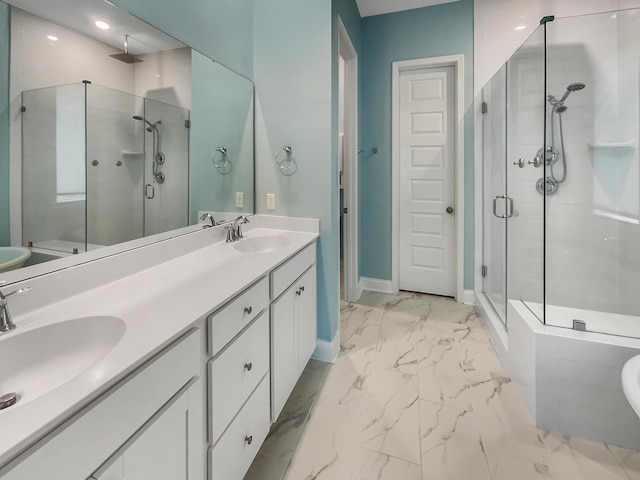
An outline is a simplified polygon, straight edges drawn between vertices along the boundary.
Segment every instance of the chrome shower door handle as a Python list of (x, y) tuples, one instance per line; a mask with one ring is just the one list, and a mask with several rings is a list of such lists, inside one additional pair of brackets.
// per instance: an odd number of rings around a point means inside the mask
[[(508, 218), (512, 217), (513, 213), (513, 200), (509, 197), (505, 195), (498, 195), (493, 197), (493, 215), (498, 218)], [(497, 214), (497, 201), (500, 199), (505, 199), (508, 205), (508, 213), (504, 214)]]

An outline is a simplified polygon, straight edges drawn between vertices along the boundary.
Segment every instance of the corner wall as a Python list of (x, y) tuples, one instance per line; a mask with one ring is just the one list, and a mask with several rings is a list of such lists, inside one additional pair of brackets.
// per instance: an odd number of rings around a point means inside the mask
[[(318, 335), (321, 340), (331, 341), (338, 330), (339, 320), (339, 250), (337, 161), (332, 130), (332, 7), (330, 2), (301, 2), (297, 0), (262, 0), (255, 2), (254, 17), (260, 20), (255, 23), (254, 64), (254, 77), (256, 96), (256, 213), (320, 218), (320, 237), (318, 243)], [(276, 151), (284, 145), (291, 145), (297, 168), (291, 175), (283, 175), (274, 160)], [(276, 210), (266, 210), (266, 193), (274, 193), (276, 197)]]
[[(465, 173), (464, 177), (465, 206), (458, 206), (458, 212), (464, 212), (464, 272), (464, 289), (473, 288), (474, 226), (473, 200), (474, 196), (473, 173), (473, 115), (471, 111), (473, 88), (473, 0), (462, 0), (457, 2), (378, 16), (366, 17), (362, 20), (362, 35), (363, 53), (361, 57), (360, 131), (361, 147), (366, 150), (360, 156), (360, 276), (390, 280), (392, 267), (391, 247), (392, 189), (391, 179), (392, 78), (391, 63), (395, 61), (459, 54), (463, 54), (465, 62), (465, 119), (464, 123)], [(373, 145), (378, 147), (378, 154), (372, 154), (370, 149)]]

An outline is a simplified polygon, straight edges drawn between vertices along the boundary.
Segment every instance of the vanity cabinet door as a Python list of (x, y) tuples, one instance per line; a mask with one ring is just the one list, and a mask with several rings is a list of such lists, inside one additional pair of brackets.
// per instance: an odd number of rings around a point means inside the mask
[(190, 480), (189, 450), (194, 448), (190, 441), (189, 430), (189, 420), (190, 414), (189, 391), (185, 391), (169, 405), (165, 407), (144, 425), (141, 430), (123, 446), (124, 451), (120, 450), (116, 458), (110, 460), (90, 478), (96, 480)]
[(316, 279), (316, 268), (314, 264), (296, 283), (297, 285), (296, 292), (300, 293), (297, 295), (295, 313), (297, 317), (298, 331), (298, 353), (297, 357), (298, 371), (298, 376), (300, 376), (316, 348), (317, 340), (317, 302)]
[(291, 392), (298, 378), (297, 347), (297, 324), (294, 310), (296, 303), (296, 291), (292, 286), (277, 300), (272, 304), (271, 311), (271, 378), (272, 386), (271, 391), (272, 423), (276, 420)]

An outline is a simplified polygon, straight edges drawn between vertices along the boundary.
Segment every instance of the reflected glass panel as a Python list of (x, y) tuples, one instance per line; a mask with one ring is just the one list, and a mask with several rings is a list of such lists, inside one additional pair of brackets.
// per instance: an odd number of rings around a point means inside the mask
[(540, 26), (507, 62), (507, 150), (506, 161), (507, 199), (505, 207), (508, 216), (507, 227), (508, 260), (507, 271), (507, 286), (508, 300), (523, 300), (540, 320), (544, 321), (543, 307), (544, 295), (544, 195), (536, 190), (536, 183), (545, 176), (544, 162), (535, 162), (536, 157), (542, 155), (545, 143), (545, 50), (544, 26)]

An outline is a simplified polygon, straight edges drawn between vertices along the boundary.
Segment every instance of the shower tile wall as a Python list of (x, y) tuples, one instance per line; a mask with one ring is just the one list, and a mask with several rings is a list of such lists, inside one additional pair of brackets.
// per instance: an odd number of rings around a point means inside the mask
[[(142, 236), (142, 214), (138, 212), (139, 218), (134, 218), (142, 201), (142, 171), (133, 164), (132, 157), (124, 161), (122, 151), (142, 151), (142, 131), (132, 139), (131, 117), (136, 110), (133, 106), (133, 93), (169, 103), (179, 104), (185, 108), (191, 108), (190, 49), (183, 48), (165, 52), (143, 55), (144, 63), (127, 64), (108, 57), (120, 50), (18, 9), (12, 7), (11, 100), (11, 224), (12, 244), (22, 244), (22, 182), (21, 173), (22, 143), (20, 96), (21, 91), (51, 86), (78, 83), (86, 79), (93, 82), (96, 105), (88, 111), (90, 123), (88, 132), (94, 149), (88, 152), (90, 159), (98, 159), (99, 165), (88, 172), (101, 174), (90, 176), (89, 180), (102, 186), (89, 204), (88, 214), (94, 226), (89, 243), (107, 245)], [(41, 232), (42, 239), (75, 241), (84, 241), (84, 228), (68, 228), (62, 239), (58, 228), (53, 226)], [(48, 141), (46, 137), (37, 137), (30, 140), (32, 150), (43, 152), (51, 151), (51, 143), (38, 143)], [(75, 201), (61, 207), (68, 210), (79, 206), (84, 223), (84, 206)], [(187, 223), (187, 206), (177, 206), (183, 210), (183, 222), (172, 229)], [(59, 39), (56, 43), (45, 37), (53, 31)], [(49, 201), (42, 197), (41, 202), (51, 201), (55, 203), (55, 196), (48, 195)], [(102, 101), (113, 94), (121, 99)], [(55, 178), (55, 158), (52, 166), (51, 178)], [(187, 187), (182, 180), (179, 188), (182, 193)], [(117, 160), (123, 161), (123, 166), (116, 167)], [(181, 72), (176, 75), (168, 76), (168, 72)], [(48, 210), (44, 202), (41, 209)], [(120, 224), (119, 230), (111, 227)], [(106, 116), (95, 115), (99, 111)]]

